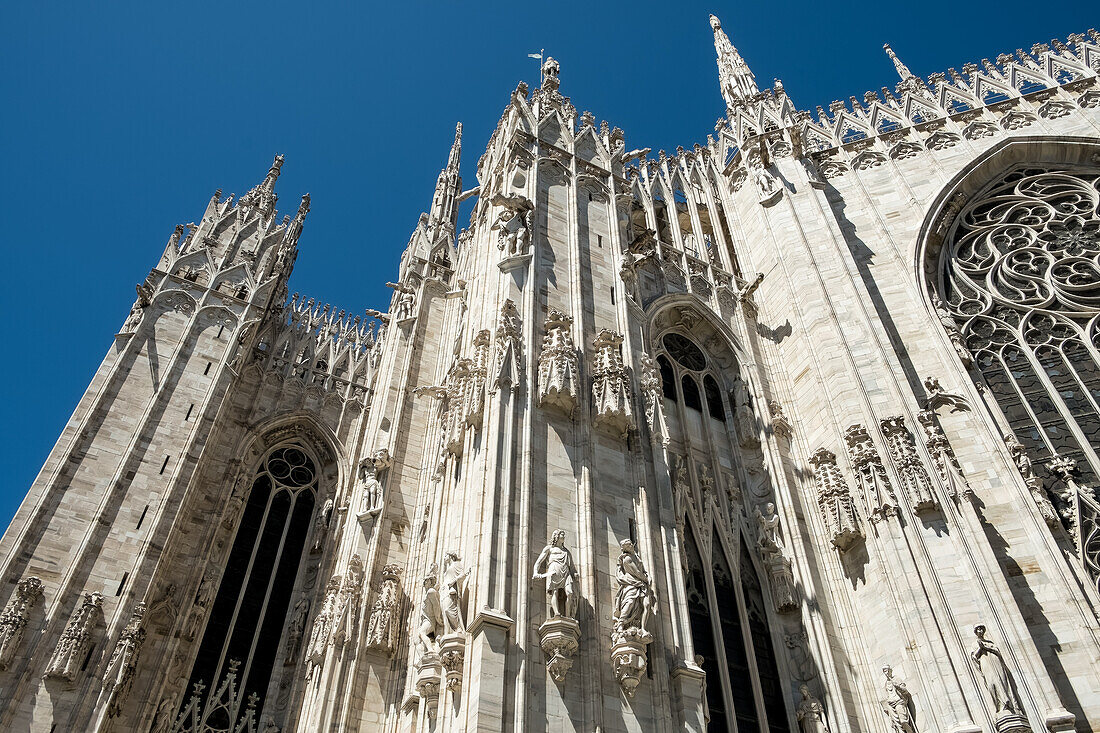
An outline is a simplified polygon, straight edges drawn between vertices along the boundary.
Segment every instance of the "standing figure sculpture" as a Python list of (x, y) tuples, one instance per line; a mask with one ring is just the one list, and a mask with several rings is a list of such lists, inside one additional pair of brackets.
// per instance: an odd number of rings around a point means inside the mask
[(973, 629), (977, 639), (977, 646), (971, 653), (972, 660), (977, 668), (993, 701), (995, 716), (1016, 715), (1022, 714), (1022, 707), (1015, 691), (1011, 675), (1001, 653), (992, 640), (986, 638), (986, 626), (978, 625)]
[(464, 609), (463, 611), (466, 582), (471, 571), (464, 566), (458, 554), (452, 550), (445, 554), (443, 569), (443, 589), (446, 595), (442, 599), (443, 620), (446, 633), (451, 633), (465, 631)]
[(913, 721), (911, 707), (912, 697), (903, 681), (893, 679), (893, 669), (888, 665), (884, 665), (882, 669), (886, 679), (884, 685), (884, 693), (880, 702), (883, 710), (891, 723), (894, 733), (916, 733)]
[(286, 653), (283, 664), (289, 666), (296, 662), (304, 635), (311, 603), (308, 598), (303, 597), (298, 600), (293, 608), (293, 613), (287, 636), (288, 637)]
[(359, 465), (360, 498), (356, 516), (361, 521), (368, 517), (376, 516), (382, 511), (384, 504), (383, 488), (381, 474), (392, 463), (387, 449), (383, 448), (378, 450), (370, 457), (363, 459)]
[(761, 512), (760, 507), (756, 508), (754, 514), (758, 529), (758, 545), (764, 553), (780, 551), (780, 546), (778, 538), (778, 527), (779, 519), (773, 503), (767, 503), (765, 507), (766, 514)]
[(434, 654), (437, 647), (437, 639), (442, 635), (444, 628), (444, 623), (439, 594), (437, 588), (437, 576), (436, 567), (433, 563), (423, 581), (423, 592), (419, 612), (419, 618), (414, 645), (419, 660), (423, 660), (427, 655)]
[(824, 709), (822, 703), (812, 695), (807, 685), (803, 684), (800, 688), (801, 699), (796, 710), (796, 716), (800, 726), (801, 733), (830, 733), (824, 718)]
[(616, 595), (613, 619), (614, 628), (613, 635), (618, 636), (629, 630), (638, 630), (643, 635), (647, 634), (646, 626), (656, 604), (656, 597), (648, 574), (631, 540), (625, 539), (620, 544), (621, 553), (618, 559), (617, 581), (618, 587)]
[(577, 572), (570, 552), (565, 546), (566, 532), (559, 529), (553, 533), (550, 543), (542, 550), (535, 563), (532, 579), (545, 581), (549, 617), (562, 616), (575, 619), (577, 606), (575, 586)]

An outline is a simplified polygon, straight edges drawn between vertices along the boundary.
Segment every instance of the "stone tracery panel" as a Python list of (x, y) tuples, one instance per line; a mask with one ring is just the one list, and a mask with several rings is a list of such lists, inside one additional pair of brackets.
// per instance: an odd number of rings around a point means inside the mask
[[(942, 306), (953, 319), (977, 369), (1036, 468), (1076, 541), (1083, 563), (1096, 580), (1100, 575), (1100, 542), (1088, 540), (1097, 536), (1097, 527), (1084, 526), (1096, 512), (1096, 488), (1100, 483), (1100, 254), (1100, 173), (1065, 169), (1025, 168), (1011, 171), (964, 207), (950, 228), (940, 255), (938, 288)], [(1074, 465), (1080, 483), (1065, 481), (1049, 470), (1051, 464), (1065, 465), (1066, 459)]]

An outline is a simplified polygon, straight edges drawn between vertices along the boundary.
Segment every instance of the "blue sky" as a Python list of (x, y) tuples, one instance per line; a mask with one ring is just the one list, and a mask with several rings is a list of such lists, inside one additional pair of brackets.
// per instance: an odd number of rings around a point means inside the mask
[(708, 13), (715, 12), (764, 87), (779, 76), (792, 99), (805, 110), (897, 82), (881, 46), (888, 41), (914, 72), (923, 75), (1084, 30), (1100, 21), (1093, 2), (1062, 2), (1044, 14), (1035, 3), (879, 3), (852, 7), (801, 0), (785, 3), (645, 2), (592, 3), (140, 3), (6, 3), (0, 14), (0, 216), (8, 356), (0, 362), (0, 388), (6, 412), (0, 458), (8, 468), (0, 488), (0, 526), (6, 526), (100, 362), (133, 301), (134, 287), (154, 264), (175, 224), (197, 219), (215, 188), (240, 194), (262, 179), (275, 152), (287, 155), (279, 187), (283, 211), (294, 212), (300, 193), (312, 192), (312, 206), (290, 288), (352, 312), (386, 304), (400, 253), (444, 165), (456, 120), (465, 123), (463, 173), (467, 187), (474, 185), (474, 167), (517, 81), (538, 82), (538, 66), (526, 56), (543, 48), (561, 62), (562, 91), (581, 109), (624, 129), (629, 147), (675, 148), (703, 141), (722, 112)]

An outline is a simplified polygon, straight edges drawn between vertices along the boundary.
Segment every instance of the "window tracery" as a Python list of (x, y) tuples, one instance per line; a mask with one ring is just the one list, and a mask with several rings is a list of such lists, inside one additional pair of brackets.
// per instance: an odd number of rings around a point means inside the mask
[[(1079, 505), (1095, 506), (1100, 474), (1100, 207), (1100, 174), (1066, 169), (1024, 168), (1008, 173), (963, 209), (949, 232), (940, 255), (939, 290), (942, 307), (951, 315), (977, 368), (1073, 535), (1080, 539), (1097, 534), (1095, 529), (1075, 521)], [(1074, 461), (1080, 476), (1079, 491), (1073, 491), (1049, 472), (1049, 464), (1062, 460)], [(1100, 568), (1100, 548), (1093, 543), (1090, 556), (1081, 557), (1087, 567)], [(1100, 573), (1090, 569), (1095, 581)]]
[(269, 452), (258, 468), (236, 534), (188, 682), (188, 690), (195, 690), (184, 703), (173, 730), (180, 733), (213, 729), (235, 730), (240, 706), (227, 704), (223, 694), (226, 680), (232, 677), (234, 699), (250, 698), (249, 709), (261, 712), (274, 668), (281, 637), (313, 518), (319, 474), (316, 463), (301, 445), (284, 444)]
[[(712, 350), (706, 352), (690, 337), (673, 329), (659, 338), (655, 360), (660, 370), (666, 399), (665, 409), (679, 417), (670, 418), (669, 439), (675, 454), (670, 463), (677, 513), (677, 525), (684, 538), (684, 561), (689, 619), (694, 647), (706, 675), (708, 731), (726, 733), (735, 726), (741, 731), (787, 731), (787, 720), (781, 682), (774, 658), (762, 587), (754, 568), (746, 575), (748, 551), (735, 521), (717, 520), (711, 510), (723, 500), (713, 488), (713, 475), (729, 470), (741, 452), (735, 435), (725, 420), (727, 397), (720, 385), (728, 383), (729, 371), (738, 369)], [(740, 503), (727, 494), (724, 500), (730, 503), (728, 516), (738, 516)], [(710, 350), (712, 341), (703, 340)]]

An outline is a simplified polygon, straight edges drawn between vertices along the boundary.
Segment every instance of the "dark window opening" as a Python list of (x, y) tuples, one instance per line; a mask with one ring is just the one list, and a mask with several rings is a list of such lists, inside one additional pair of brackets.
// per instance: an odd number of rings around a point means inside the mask
[(725, 423), (725, 413), (720, 390), (716, 381), (710, 374), (704, 376), (703, 382), (708, 411), (711, 417)]
[(681, 380), (681, 384), (685, 406), (701, 412), (702, 408), (701, 398), (698, 386), (694, 379), (690, 376), (685, 374)]
[[(719, 621), (734, 705), (734, 711), (740, 733), (752, 733), (760, 730), (759, 715), (754, 694), (742, 620), (738, 606), (732, 573), (719, 542), (714, 541), (712, 555), (712, 568), (716, 596), (724, 600), (719, 605)], [(716, 530), (714, 536), (719, 536)]]
[(677, 401), (677, 392), (675, 384), (675, 378), (673, 369), (669, 360), (662, 355), (657, 357), (657, 360), (661, 376), (663, 396), (673, 401)]
[(746, 605), (748, 625), (753, 644), (753, 651), (767, 717), (769, 733), (789, 733), (787, 714), (783, 697), (783, 686), (778, 669), (765, 608), (763, 591), (748, 548), (742, 537), (741, 546), (741, 583)]
[(689, 527), (685, 533), (684, 544), (689, 570), (685, 579), (690, 628), (696, 657), (706, 674), (706, 706), (709, 717), (707, 733), (728, 733), (729, 727), (726, 712), (726, 704), (721, 678), (713, 628), (711, 624), (712, 618), (700, 554)]

